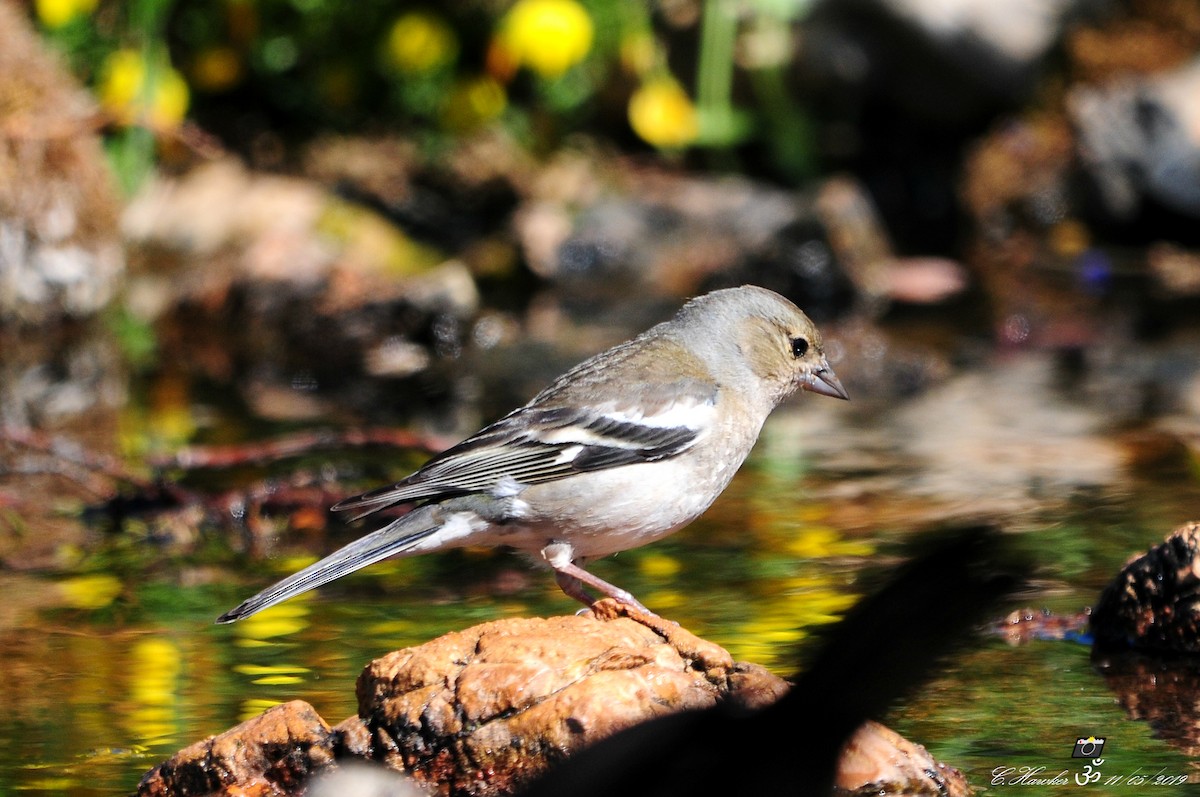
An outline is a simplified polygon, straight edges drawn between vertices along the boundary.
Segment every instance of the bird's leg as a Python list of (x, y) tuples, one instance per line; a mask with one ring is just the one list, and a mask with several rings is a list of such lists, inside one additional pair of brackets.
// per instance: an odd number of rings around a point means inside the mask
[(561, 570), (555, 570), (555, 576), (556, 582), (563, 592), (570, 597), (579, 601), (589, 608), (597, 599), (584, 588), (583, 582), (579, 579)]
[(589, 606), (595, 602), (595, 598), (588, 593), (584, 585), (590, 586), (605, 595), (647, 614), (654, 614), (628, 592), (586, 571), (572, 561), (573, 549), (568, 543), (553, 543), (542, 549), (541, 554), (554, 570), (556, 575), (556, 581), (565, 594)]

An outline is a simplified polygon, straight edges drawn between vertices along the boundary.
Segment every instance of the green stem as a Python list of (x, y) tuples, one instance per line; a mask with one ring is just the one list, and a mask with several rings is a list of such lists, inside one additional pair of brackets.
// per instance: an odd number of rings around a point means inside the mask
[(712, 145), (725, 146), (732, 142), (737, 135), (733, 121), (734, 113), (731, 102), (733, 71), (733, 59), (737, 22), (732, 0), (706, 0), (702, 22), (697, 84), (697, 107), (701, 122), (701, 138)]

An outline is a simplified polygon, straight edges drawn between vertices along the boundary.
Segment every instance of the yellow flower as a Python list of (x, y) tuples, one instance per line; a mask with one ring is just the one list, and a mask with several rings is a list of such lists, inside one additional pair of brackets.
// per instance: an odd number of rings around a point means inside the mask
[(52, 29), (63, 27), (79, 16), (87, 15), (94, 11), (98, 0), (36, 0), (35, 7), (37, 16), (43, 25)]
[(648, 31), (638, 31), (622, 37), (619, 48), (620, 63), (625, 71), (631, 74), (640, 76), (646, 74), (659, 63), (660, 53), (655, 39)]
[(504, 47), (516, 63), (527, 66), (543, 77), (552, 79), (560, 76), (568, 69), (583, 60), (591, 48), (594, 30), (592, 19), (584, 8), (575, 0), (517, 0), (501, 22), (500, 36)]
[(419, 73), (433, 70), (454, 60), (458, 49), (458, 43), (454, 31), (440, 18), (427, 12), (415, 11), (403, 14), (395, 20), (388, 34), (386, 52), (389, 62), (400, 71), (407, 73)]
[(125, 124), (144, 123), (159, 129), (170, 129), (178, 125), (185, 116), (189, 100), (188, 85), (176, 70), (166, 65), (149, 70), (140, 50), (124, 49), (111, 53), (102, 67), (98, 93), (102, 104), (120, 122)]
[(668, 148), (684, 147), (696, 138), (698, 131), (698, 121), (695, 107), (678, 83), (668, 77), (660, 77), (643, 84), (631, 97), (628, 110), (629, 121), (634, 131), (644, 140), (657, 147)]

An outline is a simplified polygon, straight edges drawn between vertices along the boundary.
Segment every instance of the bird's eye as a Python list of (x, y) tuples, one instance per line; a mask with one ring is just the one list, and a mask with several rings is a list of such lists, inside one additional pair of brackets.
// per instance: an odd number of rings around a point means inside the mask
[(809, 344), (807, 340), (801, 337), (791, 338), (791, 351), (794, 357), (798, 358), (804, 356), (809, 348)]

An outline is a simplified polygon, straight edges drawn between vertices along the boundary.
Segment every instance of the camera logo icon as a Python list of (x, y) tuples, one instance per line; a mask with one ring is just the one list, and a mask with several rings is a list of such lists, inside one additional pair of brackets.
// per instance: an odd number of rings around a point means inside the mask
[(1092, 736), (1085, 738), (1078, 738), (1075, 742), (1072, 754), (1072, 758), (1094, 758), (1100, 756), (1103, 750), (1106, 740), (1102, 737), (1099, 738)]

